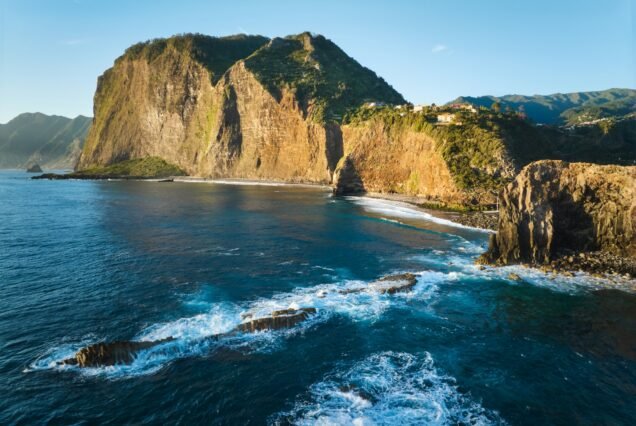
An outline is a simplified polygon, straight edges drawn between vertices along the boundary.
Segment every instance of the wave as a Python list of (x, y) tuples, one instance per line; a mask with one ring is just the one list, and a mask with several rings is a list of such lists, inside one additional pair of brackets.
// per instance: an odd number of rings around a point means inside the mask
[(495, 411), (487, 410), (469, 396), (458, 391), (454, 378), (443, 374), (435, 367), (431, 354), (426, 352), (419, 356), (401, 352), (384, 352), (374, 354), (346, 369), (338, 369), (310, 387), (306, 395), (302, 396), (289, 411), (276, 414), (269, 419), (270, 424), (325, 425), (351, 424), (356, 425), (435, 425), (458, 424), (483, 425), (506, 423)]
[[(494, 233), (494, 231), (465, 225), (446, 219), (440, 218), (410, 205), (404, 202), (386, 200), (369, 197), (357, 196), (348, 196), (344, 198), (349, 200), (362, 207), (367, 211), (392, 217), (398, 217), (410, 219), (417, 219), (424, 220), (442, 225), (482, 232), (487, 233)], [(385, 217), (381, 219), (387, 220)]]
[(475, 255), (484, 251), (479, 245), (467, 242), (458, 244), (456, 248), (449, 250), (432, 250), (427, 253), (413, 256), (409, 259), (419, 262), (425, 267), (435, 269), (445, 269), (450, 273), (455, 272), (462, 275), (462, 281), (475, 281), (480, 282), (497, 280), (506, 282), (512, 285), (531, 285), (546, 288), (557, 292), (574, 294), (578, 293), (608, 289), (614, 289), (632, 293), (636, 293), (636, 281), (620, 277), (604, 276), (595, 276), (585, 272), (573, 272), (570, 276), (563, 274), (548, 274), (537, 268), (520, 265), (498, 266), (484, 266), (475, 264)]
[[(58, 364), (63, 360), (73, 356), (75, 352), (91, 343), (95, 343), (94, 339), (73, 344), (64, 344), (53, 349), (31, 364), (27, 371), (49, 369), (78, 371), (88, 375), (104, 375), (111, 378), (136, 376), (155, 372), (163, 366), (175, 360), (186, 357), (207, 355), (222, 347), (249, 353), (258, 352), (269, 352), (277, 350), (286, 338), (304, 332), (336, 315), (348, 317), (353, 321), (376, 321), (390, 308), (403, 306), (411, 300), (427, 301), (435, 295), (441, 282), (458, 279), (457, 275), (431, 271), (424, 271), (417, 274), (417, 284), (411, 291), (389, 295), (380, 293), (366, 282), (354, 280), (295, 289), (291, 292), (277, 294), (270, 298), (264, 298), (245, 303), (213, 303), (207, 312), (162, 323), (154, 324), (141, 331), (133, 340), (140, 341), (155, 341), (171, 337), (175, 339), (142, 351), (131, 364), (94, 368), (79, 368), (75, 366)], [(271, 316), (272, 312), (291, 308), (296, 309), (314, 307), (318, 312), (290, 329), (223, 335), (233, 330), (247, 317), (256, 318)]]

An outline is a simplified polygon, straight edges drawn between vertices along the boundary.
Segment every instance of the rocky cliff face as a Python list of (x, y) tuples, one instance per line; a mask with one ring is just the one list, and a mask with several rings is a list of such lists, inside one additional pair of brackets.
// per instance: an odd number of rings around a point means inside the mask
[(506, 186), (503, 192), (497, 233), (491, 240), (489, 249), (482, 259), (487, 262), (502, 264), (525, 262), (536, 264), (546, 263), (562, 252), (602, 251), (626, 257), (636, 257), (636, 167), (603, 166), (586, 163), (573, 163), (546, 160), (532, 163), (525, 167), (512, 183)]
[(344, 156), (337, 169), (334, 183), (336, 193), (346, 193), (363, 191), (381, 193), (396, 193), (415, 196), (425, 196), (431, 200), (457, 204), (468, 203), (468, 195), (457, 186), (446, 163), (437, 148), (437, 141), (429, 135), (402, 127), (393, 128), (380, 120), (372, 120), (360, 125), (347, 125), (342, 127), (344, 146)]
[(134, 46), (115, 62), (114, 66), (100, 77), (94, 103), (95, 118), (77, 169), (107, 165), (134, 158), (158, 157), (176, 165), (191, 175), (330, 183), (337, 163), (342, 155), (342, 137), (339, 126), (330, 119), (351, 106), (358, 106), (365, 101), (404, 102), (403, 98), (382, 80), (350, 58), (324, 37), (305, 34), (281, 39), (241, 36), (219, 39), (203, 36), (181, 36)]

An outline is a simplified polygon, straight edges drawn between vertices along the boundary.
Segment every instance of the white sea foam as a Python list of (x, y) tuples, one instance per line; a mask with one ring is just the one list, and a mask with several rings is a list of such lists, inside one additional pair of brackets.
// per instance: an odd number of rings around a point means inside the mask
[(290, 411), (277, 414), (269, 420), (273, 424), (324, 425), (436, 425), (459, 424), (481, 425), (505, 423), (496, 412), (486, 409), (468, 395), (459, 392), (453, 378), (443, 374), (436, 368), (429, 352), (418, 356), (406, 353), (384, 352), (372, 355), (348, 368), (338, 369), (310, 387), (307, 394), (299, 398)]
[[(457, 274), (427, 271), (417, 274), (418, 283), (411, 291), (392, 295), (382, 294), (366, 282), (353, 280), (297, 289), (291, 292), (277, 294), (272, 297), (239, 304), (231, 303), (212, 303), (207, 312), (162, 323), (151, 325), (132, 339), (142, 341), (155, 341), (171, 337), (175, 340), (141, 351), (132, 364), (101, 368), (82, 368), (57, 364), (72, 356), (78, 349), (96, 341), (61, 346), (53, 350), (32, 364), (31, 369), (73, 369), (89, 375), (105, 375), (109, 377), (126, 377), (153, 372), (172, 361), (184, 357), (208, 354), (218, 348), (223, 347), (250, 352), (267, 352), (276, 350), (286, 337), (304, 332), (336, 315), (345, 316), (355, 321), (375, 321), (388, 309), (414, 300), (425, 301), (433, 297), (442, 281), (460, 279)], [(273, 311), (291, 308), (295, 309), (312, 307), (317, 309), (317, 314), (289, 329), (251, 333), (228, 333), (249, 318), (269, 317)]]
[[(367, 211), (392, 217), (398, 217), (410, 219), (417, 219), (424, 220), (447, 226), (468, 229), (488, 233), (493, 233), (494, 231), (468, 226), (446, 219), (440, 218), (403, 202), (368, 197), (356, 196), (347, 196), (345, 198), (364, 208)], [(388, 220), (383, 217), (382, 220)]]
[(422, 262), (423, 266), (436, 269), (443, 266), (448, 270), (462, 274), (464, 280), (475, 281), (484, 281), (501, 280), (513, 285), (532, 285), (547, 288), (557, 292), (574, 293), (585, 291), (593, 291), (605, 289), (615, 289), (630, 292), (636, 292), (636, 280), (631, 280), (619, 277), (604, 276), (600, 277), (583, 272), (574, 272), (571, 277), (563, 274), (547, 274), (539, 269), (520, 265), (486, 267), (475, 264), (475, 255), (484, 251), (485, 249), (466, 241), (462, 251), (462, 245), (452, 250), (434, 250), (426, 254), (413, 256), (412, 259)]

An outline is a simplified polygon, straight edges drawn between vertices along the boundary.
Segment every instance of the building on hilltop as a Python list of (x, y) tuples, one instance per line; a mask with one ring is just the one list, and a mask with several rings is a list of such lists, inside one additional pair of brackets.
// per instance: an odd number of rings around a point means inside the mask
[(455, 114), (446, 112), (437, 115), (437, 122), (440, 124), (450, 124), (455, 122)]

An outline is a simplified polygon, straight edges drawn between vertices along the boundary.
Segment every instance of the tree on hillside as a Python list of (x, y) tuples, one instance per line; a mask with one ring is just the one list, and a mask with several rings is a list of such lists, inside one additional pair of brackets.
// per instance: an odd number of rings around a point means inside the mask
[(498, 102), (494, 102), (491, 106), (491, 108), (494, 112), (499, 113), (501, 112), (501, 104)]

